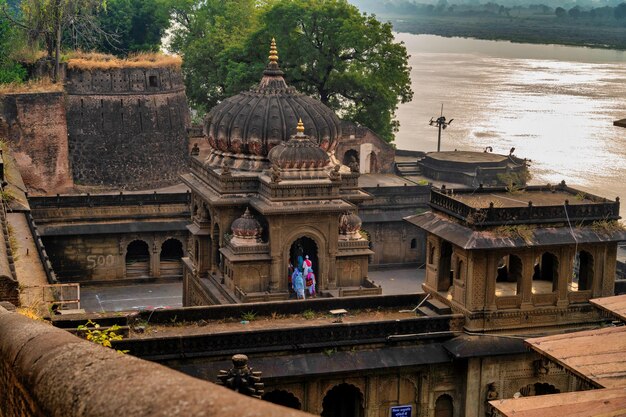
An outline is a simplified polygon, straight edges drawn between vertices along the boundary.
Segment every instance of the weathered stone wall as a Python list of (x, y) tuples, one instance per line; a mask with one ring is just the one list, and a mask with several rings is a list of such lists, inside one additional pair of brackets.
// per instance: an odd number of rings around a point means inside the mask
[(359, 172), (364, 173), (394, 173), (394, 165), (395, 151), (392, 146), (384, 141), (368, 128), (357, 126), (353, 123), (345, 121), (342, 122), (342, 135), (336, 148), (335, 153), (336, 157), (343, 163), (347, 165), (346, 153), (350, 152), (358, 154)]
[[(60, 281), (77, 281), (82, 282), (118, 280), (128, 278), (127, 255), (130, 243), (141, 241), (148, 258), (144, 273), (135, 274), (135, 278), (146, 277), (154, 278), (172, 275), (174, 265), (160, 262), (165, 241), (176, 239), (182, 247), (182, 256), (186, 256), (188, 239), (186, 226), (189, 216), (189, 193), (155, 194), (119, 194), (83, 195), (69, 195), (53, 197), (34, 197), (30, 199), (32, 214), (36, 222), (50, 260)], [(181, 270), (173, 274), (179, 276), (183, 275)]]
[(374, 255), (370, 258), (370, 265), (410, 264), (417, 265), (425, 263), (425, 249), (426, 235), (423, 230), (403, 220), (403, 218), (428, 209), (430, 186), (415, 186), (389, 187), (367, 187), (362, 189), (372, 195), (374, 199), (362, 203), (359, 207), (359, 215), (363, 221), (362, 229), (368, 233)]
[(16, 313), (10, 313), (0, 306), (0, 396), (0, 417), (76, 417), (80, 416), (109, 417), (124, 415), (139, 417), (148, 416), (180, 416), (265, 417), (269, 416), (304, 417), (308, 414), (246, 397), (208, 382), (199, 380), (156, 364), (141, 360), (128, 355), (120, 355), (114, 351), (83, 340), (55, 327), (29, 319)]
[(120, 68), (88, 71), (73, 69), (68, 70), (66, 83), (69, 144), (69, 152), (74, 180), (77, 184), (114, 186), (126, 189), (155, 188), (179, 182), (178, 174), (188, 170), (188, 146), (187, 129), (190, 121), (182, 77), (179, 69), (167, 68)]
[(73, 187), (68, 158), (68, 143), (64, 94), (60, 92), (45, 93), (15, 94), (0, 95), (0, 138), (8, 141), (18, 168), (29, 191), (40, 193), (50, 193), (63, 192)]

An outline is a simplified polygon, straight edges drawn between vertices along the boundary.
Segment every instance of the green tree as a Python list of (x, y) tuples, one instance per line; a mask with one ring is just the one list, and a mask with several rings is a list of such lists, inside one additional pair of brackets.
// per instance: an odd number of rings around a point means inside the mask
[(94, 15), (102, 8), (106, 8), (106, 0), (21, 0), (19, 6), (19, 13), (13, 13), (7, 6), (2, 9), (5, 18), (9, 20), (16, 27), (24, 30), (32, 44), (38, 44), (43, 41), (49, 58), (54, 60), (54, 81), (58, 80), (59, 69), (64, 31), (68, 30), (75, 44), (92, 41), (102, 34)]
[(258, 27), (258, 17), (260, 10), (255, 0), (208, 0), (200, 2), (192, 0), (171, 0), (171, 12), (174, 23), (174, 29), (169, 48), (183, 56), (183, 69), (187, 91), (187, 97), (196, 108), (206, 111), (227, 97), (240, 91), (249, 85), (240, 85), (232, 80), (238, 79), (237, 72), (228, 72), (237, 67), (237, 63), (230, 59), (239, 51), (246, 40)]
[[(13, 59), (11, 55), (17, 45), (19, 46), (20, 42), (19, 35), (9, 20), (0, 16), (0, 83), (6, 83), (19, 82), (23, 81), (26, 76), (26, 70), (17, 62)], [(0, 0), (0, 8), (8, 11), (9, 6), (5, 0)]]
[(557, 7), (555, 10), (555, 13), (557, 17), (561, 18), (565, 16), (567, 12), (566, 11), (565, 9), (561, 7)]
[(102, 38), (96, 46), (97, 49), (103, 52), (121, 55), (131, 52), (148, 51), (158, 51), (160, 47), (162, 38), (169, 24), (169, 7), (165, 2), (157, 0), (107, 0), (106, 9), (100, 11), (97, 16), (101, 29), (111, 36)]
[(262, 17), (262, 29), (254, 35), (248, 45), (247, 55), (251, 56), (254, 51), (265, 51), (269, 38), (276, 37), (282, 67), (289, 82), (301, 91), (314, 96), (340, 114), (344, 118), (369, 127), (387, 141), (392, 142), (399, 123), (394, 118), (397, 105), (411, 100), (413, 93), (410, 86), (410, 70), (406, 49), (402, 43), (395, 42), (391, 24), (378, 21), (373, 15), (360, 14), (359, 10), (344, 0), (283, 0), (267, 10)]
[(281, 0), (260, 5), (254, 2), (220, 2), (219, 8), (210, 0), (201, 5), (196, 12), (182, 16), (183, 30), (179, 31), (173, 45), (183, 56), (188, 96), (194, 104), (208, 110), (224, 98), (248, 88), (259, 80), (261, 72), (267, 61), (268, 46), (273, 36), (277, 41), (281, 66), (288, 82), (303, 92), (316, 97), (336, 111), (344, 118), (369, 127), (387, 141), (392, 141), (399, 124), (394, 118), (398, 103), (409, 101), (412, 97), (407, 51), (403, 44), (394, 42), (391, 24), (379, 22), (374, 16), (362, 14), (345, 0)]

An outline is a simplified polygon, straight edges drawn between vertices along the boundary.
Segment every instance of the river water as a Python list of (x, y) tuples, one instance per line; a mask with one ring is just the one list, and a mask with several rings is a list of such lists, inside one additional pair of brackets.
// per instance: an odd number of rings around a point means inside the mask
[(550, 45), (520, 44), (507, 42), (398, 33), (396, 39), (404, 42), (410, 55), (411, 75), (414, 97), (411, 103), (399, 105), (397, 115), (401, 127), (395, 138), (398, 149), (433, 151), (437, 149), (437, 129), (428, 125), (430, 118), (439, 116), (442, 102), (445, 117), (455, 119), (442, 136), (442, 150), (480, 150), (490, 145), (494, 152), (507, 154), (513, 146), (516, 156), (531, 159), (532, 183), (555, 183), (565, 180), (568, 185), (613, 199), (617, 196), (624, 199), (621, 206), (622, 218), (626, 214), (626, 128), (613, 127), (612, 122), (626, 117), (626, 52), (621, 51)]

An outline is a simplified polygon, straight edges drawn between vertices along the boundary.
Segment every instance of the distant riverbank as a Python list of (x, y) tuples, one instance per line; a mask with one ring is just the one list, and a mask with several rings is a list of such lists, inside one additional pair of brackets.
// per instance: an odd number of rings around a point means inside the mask
[(611, 49), (626, 50), (626, 27), (620, 26), (603, 26), (595, 25), (590, 21), (582, 20), (575, 24), (570, 21), (560, 23), (553, 18), (548, 22), (541, 19), (523, 19), (506, 17), (484, 16), (449, 16), (393, 15), (381, 14), (377, 16), (382, 20), (387, 20), (392, 23), (396, 32), (402, 32), (414, 34), (429, 34), (447, 37), (464, 37), (491, 40), (505, 40), (518, 43), (549, 44), (554, 44)]

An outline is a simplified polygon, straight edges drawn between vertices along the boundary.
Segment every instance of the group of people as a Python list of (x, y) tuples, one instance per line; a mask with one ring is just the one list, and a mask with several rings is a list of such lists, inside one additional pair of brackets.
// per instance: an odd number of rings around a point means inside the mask
[(296, 266), (290, 263), (288, 277), (290, 293), (291, 292), (295, 293), (297, 299), (305, 299), (308, 292), (308, 297), (312, 298), (316, 297), (316, 280), (315, 275), (313, 272), (313, 265), (308, 255), (304, 257), (300, 256), (297, 257)]

